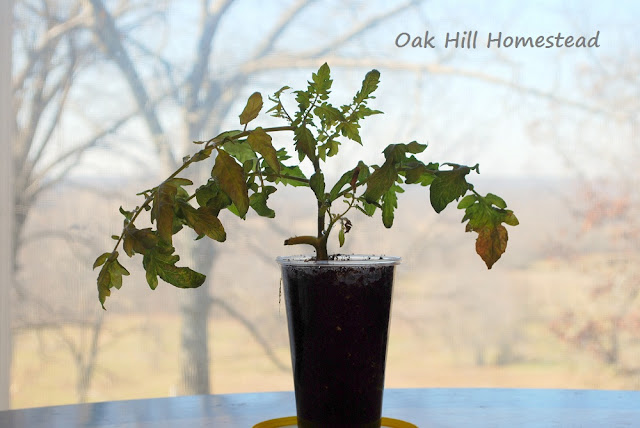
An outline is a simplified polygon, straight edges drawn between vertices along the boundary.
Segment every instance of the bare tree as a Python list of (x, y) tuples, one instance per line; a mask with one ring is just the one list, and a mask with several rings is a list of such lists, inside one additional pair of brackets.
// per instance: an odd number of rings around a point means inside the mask
[[(105, 137), (117, 130), (138, 113), (135, 109), (120, 112), (113, 120), (96, 122), (78, 112), (77, 106), (83, 94), (73, 93), (80, 76), (94, 64), (90, 61), (93, 44), (87, 26), (90, 17), (80, 4), (65, 4), (48, 1), (18, 0), (13, 8), (2, 10), (16, 15), (12, 37), (2, 38), (16, 47), (13, 73), (1, 73), (11, 79), (11, 96), (2, 92), (2, 99), (12, 100), (9, 111), (5, 113), (10, 126), (2, 126), (2, 130), (15, 129), (15, 135), (2, 137), (2, 142), (13, 143), (8, 156), (2, 158), (11, 162), (11, 168), (2, 168), (3, 173), (12, 174), (11, 179), (2, 180), (3, 186), (12, 184), (10, 209), (2, 209), (3, 215), (12, 215), (10, 222), (3, 219), (2, 224), (10, 224), (9, 239), (2, 241), (12, 245), (6, 257), (0, 257), (11, 267), (1, 272), (12, 275), (12, 279), (2, 284), (13, 284), (17, 301), (12, 318), (14, 332), (27, 330), (54, 330), (68, 345), (78, 363), (78, 396), (85, 398), (94, 365), (97, 346), (88, 351), (86, 362), (81, 354), (73, 350), (73, 340), (64, 331), (64, 325), (75, 324), (86, 330), (97, 339), (102, 329), (101, 315), (97, 315), (96, 322), (86, 322), (89, 316), (70, 304), (62, 308), (53, 308), (48, 297), (13, 275), (22, 271), (18, 256), (34, 238), (26, 233), (26, 223), (40, 197), (58, 186), (81, 161), (84, 154), (98, 147)], [(57, 133), (65, 120), (82, 121), (93, 132), (77, 136), (61, 145)], [(86, 245), (81, 236), (70, 231), (41, 230), (36, 239), (54, 239)], [(3, 353), (10, 349), (3, 341), (0, 347)], [(2, 322), (2, 329), (8, 328), (12, 324)], [(3, 359), (2, 363), (3, 371), (8, 367)], [(3, 67), (12, 65), (3, 60)], [(3, 309), (1, 314), (8, 316), (8, 312)], [(3, 23), (2, 29), (11, 28)]]
[[(640, 341), (640, 224), (637, 213), (640, 208), (637, 185), (640, 178), (636, 164), (640, 150), (639, 134), (640, 124), (640, 101), (637, 95), (640, 88), (640, 57), (636, 49), (629, 49), (618, 56), (581, 64), (576, 71), (577, 83), (583, 96), (611, 113), (606, 116), (598, 115), (587, 117), (577, 116), (566, 143), (555, 146), (577, 177), (575, 191), (565, 200), (575, 226), (568, 238), (561, 243), (554, 241), (557, 258), (576, 267), (591, 280), (583, 285), (580, 304), (574, 301), (550, 323), (550, 329), (559, 338), (575, 349), (585, 353), (627, 375), (634, 373), (630, 385), (636, 385), (640, 371), (637, 359)], [(554, 130), (542, 127), (537, 130), (545, 138), (556, 138)], [(561, 107), (555, 107), (554, 113), (566, 114)], [(581, 148), (578, 153), (573, 149), (577, 144)]]

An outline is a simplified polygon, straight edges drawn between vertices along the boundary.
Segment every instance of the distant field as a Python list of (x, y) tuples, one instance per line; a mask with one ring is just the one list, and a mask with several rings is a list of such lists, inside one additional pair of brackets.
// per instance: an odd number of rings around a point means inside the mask
[[(561, 354), (556, 360), (523, 362), (500, 366), (491, 364), (479, 366), (468, 356), (454, 354), (438, 340), (417, 336), (406, 322), (395, 319), (392, 324), (392, 336), (389, 347), (386, 386), (391, 388), (414, 387), (517, 387), (540, 388), (600, 388), (607, 389), (630, 388), (628, 380), (591, 361), (577, 358), (568, 360)], [(88, 401), (99, 401), (159, 397), (175, 395), (179, 388), (177, 317), (162, 316), (146, 319), (130, 316), (119, 316), (112, 320), (109, 329), (116, 331), (129, 329), (133, 330), (113, 343), (101, 353), (88, 395)], [(17, 408), (75, 403), (77, 399), (75, 392), (77, 377), (76, 364), (56, 332), (37, 334), (31, 333), (20, 335), (16, 340), (12, 390), (12, 407)], [(242, 326), (233, 320), (223, 319), (211, 321), (212, 373), (212, 393), (287, 390), (293, 389), (290, 371), (278, 369)], [(289, 367), (289, 348), (279, 338), (273, 350), (276, 356)], [(546, 354), (545, 347), (551, 344), (540, 335), (538, 354)], [(113, 339), (106, 333), (103, 338), (105, 343)], [(286, 329), (283, 316), (282, 329)], [(144, 327), (140, 331), (133, 327)]]

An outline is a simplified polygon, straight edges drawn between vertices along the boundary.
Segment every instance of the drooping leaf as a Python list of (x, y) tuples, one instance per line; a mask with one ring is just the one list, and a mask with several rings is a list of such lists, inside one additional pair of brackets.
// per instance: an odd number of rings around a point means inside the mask
[[(346, 185), (351, 183), (353, 176), (356, 171), (359, 173), (360, 169), (357, 167), (353, 169), (344, 173), (341, 177), (335, 184), (332, 188), (329, 194), (330, 201), (333, 201), (337, 199), (339, 195)], [(357, 174), (355, 179), (357, 180), (359, 174)]]
[(408, 161), (403, 163), (403, 168), (405, 168), (405, 183), (410, 184), (419, 184), (423, 186), (428, 186), (434, 181), (438, 168), (438, 164), (430, 164), (426, 165), (412, 157), (410, 157)]
[(344, 227), (341, 227), (339, 231), (338, 237), (339, 239), (339, 246), (341, 247), (344, 245), (345, 241), (345, 232)]
[(103, 266), (99, 273), (97, 280), (97, 285), (99, 300), (103, 309), (106, 309), (104, 305), (107, 297), (111, 295), (110, 287), (112, 289), (111, 283), (111, 279), (108, 267), (104, 265)]
[(253, 193), (250, 197), (250, 205), (258, 215), (269, 218), (275, 217), (275, 211), (267, 206), (267, 202), (268, 196), (266, 193)]
[(222, 224), (212, 208), (204, 207), (195, 208), (186, 202), (182, 202), (180, 206), (188, 225), (200, 236), (206, 236), (219, 242), (224, 242), (226, 239), (226, 233)]
[(248, 136), (247, 141), (251, 148), (256, 152), (263, 156), (263, 157), (271, 169), (277, 173), (280, 173), (280, 164), (278, 160), (276, 152), (272, 144), (272, 137), (264, 131), (261, 127), (258, 127)]
[(478, 231), (478, 237), (476, 241), (476, 251), (482, 258), (489, 269), (490, 269), (506, 250), (508, 238), (508, 233), (505, 227), (501, 225), (497, 225), (496, 227), (487, 227)]
[(152, 211), (152, 217), (155, 218), (158, 233), (158, 237), (164, 242), (169, 244), (172, 242), (173, 230), (175, 197), (177, 193), (177, 187), (169, 182), (163, 182), (158, 188), (154, 200)]
[(205, 185), (203, 185), (196, 190), (196, 199), (200, 207), (207, 207), (211, 209), (216, 217), (221, 210), (228, 207), (232, 202), (229, 196), (221, 190), (219, 184), (214, 179), (210, 179)]
[(218, 149), (218, 153), (216, 159), (215, 164), (212, 170), (212, 176), (216, 181), (222, 191), (228, 195), (238, 210), (241, 217), (244, 218), (249, 208), (249, 203), (248, 190), (243, 169), (231, 156), (222, 149)]
[(238, 130), (232, 130), (230, 131), (226, 131), (221, 133), (212, 139), (212, 141), (216, 143), (220, 143), (226, 140), (230, 141), (236, 136), (242, 133), (244, 131)]
[(397, 163), (401, 162), (406, 159), (406, 153), (411, 153), (415, 154), (423, 152), (427, 147), (427, 145), (420, 144), (414, 141), (408, 144), (401, 143), (395, 144), (391, 144), (385, 148), (383, 152), (386, 159), (391, 162)]
[(129, 276), (130, 274), (127, 269), (122, 266), (116, 258), (109, 262), (108, 267), (111, 280), (111, 287), (115, 287), (116, 289), (120, 289), (122, 285), (122, 276)]
[(211, 156), (213, 150), (213, 146), (209, 146), (195, 153), (191, 158), (192, 162), (199, 162), (208, 158)]
[(506, 203), (500, 198), (495, 195), (482, 197), (475, 194), (465, 198), (458, 204), (460, 209), (465, 209), (465, 214), (462, 221), (468, 221), (465, 228), (467, 232), (475, 231), (478, 235), (476, 242), (476, 251), (484, 261), (488, 268), (490, 269), (506, 250), (508, 238), (508, 233), (502, 223), (508, 224), (514, 226), (519, 223), (512, 211), (501, 208), (503, 205), (506, 209)]
[(310, 178), (310, 186), (319, 201), (324, 199), (325, 187), (324, 175), (320, 172), (318, 172), (313, 174)]
[(124, 235), (123, 249), (128, 256), (131, 257), (136, 253), (144, 254), (149, 249), (157, 245), (158, 241), (158, 236), (153, 232), (151, 228), (138, 229), (130, 225), (125, 228)]
[(455, 166), (450, 170), (437, 171), (435, 178), (431, 184), (430, 189), (430, 201), (434, 210), (439, 214), (451, 202), (463, 196), (469, 189), (469, 185), (466, 180), (466, 176), (472, 170), (466, 166)]
[(394, 212), (397, 207), (397, 193), (401, 193), (405, 191), (402, 188), (396, 185), (394, 185), (385, 192), (382, 198), (382, 217), (383, 223), (386, 228), (391, 228), (393, 224), (394, 216)]
[(122, 276), (128, 276), (129, 272), (118, 262), (118, 252), (115, 251), (107, 256), (106, 260), (104, 260), (104, 254), (99, 257), (95, 263), (102, 262), (102, 267), (97, 280), (97, 284), (99, 300), (103, 309), (105, 309), (104, 304), (106, 300), (106, 297), (110, 296), (112, 288), (120, 289), (122, 285)]
[(99, 256), (95, 261), (93, 265), (93, 269), (95, 269), (95, 268), (103, 265), (111, 255), (113, 253), (109, 252), (106, 252)]
[(487, 202), (494, 205), (498, 207), (498, 208), (505, 209), (507, 206), (506, 202), (500, 197), (494, 194), (490, 193), (488, 193), (485, 197), (486, 202)]
[(204, 283), (206, 276), (186, 267), (179, 267), (175, 266), (180, 257), (172, 254), (173, 248), (170, 248), (171, 253), (162, 251), (155, 249), (146, 253), (143, 259), (143, 265), (147, 273), (146, 278), (149, 285), (152, 289), (156, 288), (158, 284), (157, 276), (164, 281), (179, 288), (196, 288)]
[(257, 117), (259, 113), (262, 108), (263, 104), (262, 95), (258, 92), (254, 92), (249, 98), (245, 107), (243, 111), (240, 115), (240, 124), (245, 125), (247, 124)]
[(363, 196), (368, 203), (376, 202), (383, 196), (396, 181), (398, 175), (395, 166), (390, 162), (385, 162), (382, 166), (373, 172), (367, 181), (367, 187)]

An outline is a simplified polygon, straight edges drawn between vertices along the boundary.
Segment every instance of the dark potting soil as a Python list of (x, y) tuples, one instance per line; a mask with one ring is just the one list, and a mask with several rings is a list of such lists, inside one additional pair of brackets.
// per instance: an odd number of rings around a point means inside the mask
[(379, 427), (384, 383), (384, 374), (394, 269), (394, 265), (352, 266), (306, 266), (294, 265), (283, 268), (283, 280), (290, 338), (299, 427)]

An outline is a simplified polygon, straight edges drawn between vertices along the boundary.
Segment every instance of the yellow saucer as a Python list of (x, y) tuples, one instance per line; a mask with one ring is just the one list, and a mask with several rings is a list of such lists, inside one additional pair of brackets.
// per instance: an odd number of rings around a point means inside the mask
[[(297, 417), (291, 416), (292, 417), (287, 417), (269, 420), (258, 423), (253, 428), (297, 428)], [(391, 418), (387, 418), (383, 417), (381, 420), (381, 428), (419, 428), (415, 425), (401, 420)]]

